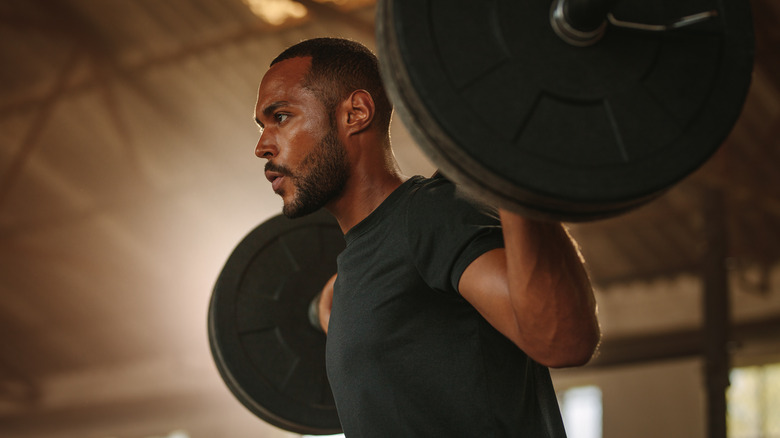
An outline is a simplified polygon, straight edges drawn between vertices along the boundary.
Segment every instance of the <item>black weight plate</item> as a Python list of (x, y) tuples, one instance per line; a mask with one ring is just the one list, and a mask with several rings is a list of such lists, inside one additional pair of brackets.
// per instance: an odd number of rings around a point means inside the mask
[(465, 0), (381, 0), (377, 12), (377, 42), (383, 77), (397, 111), (421, 147), (447, 176), (506, 208), (563, 220), (589, 220), (616, 214), (647, 202), (695, 170), (714, 153), (731, 129), (741, 111), (752, 73), (753, 41), (751, 16), (748, 0), (620, 0), (612, 13), (620, 20), (661, 25), (695, 13), (717, 9), (717, 17), (697, 25), (668, 32), (645, 32), (609, 26), (603, 39), (591, 47), (575, 47), (558, 38), (549, 22), (551, 0), (496, 0), (480, 2)]
[(259, 225), (240, 242), (229, 257), (215, 285), (208, 314), (208, 333), (212, 354), (223, 380), (239, 401), (257, 416), (276, 426), (296, 433), (309, 434), (331, 434), (340, 432), (340, 425), (325, 369), (325, 335), (310, 324), (308, 316), (309, 304), (336, 271), (336, 258), (346, 245), (336, 221), (323, 210), (303, 218), (291, 220), (279, 215)]

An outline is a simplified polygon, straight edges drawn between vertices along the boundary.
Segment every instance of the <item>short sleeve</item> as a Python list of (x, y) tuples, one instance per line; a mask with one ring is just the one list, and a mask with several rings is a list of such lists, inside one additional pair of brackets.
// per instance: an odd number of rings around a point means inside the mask
[(411, 196), (406, 214), (406, 223), (410, 256), (423, 280), (432, 288), (441, 291), (457, 293), (460, 277), (468, 266), (477, 258), (490, 250), (503, 247), (503, 236), (498, 215), (496, 210), (471, 198), (454, 184), (444, 179), (433, 179), (420, 183)]

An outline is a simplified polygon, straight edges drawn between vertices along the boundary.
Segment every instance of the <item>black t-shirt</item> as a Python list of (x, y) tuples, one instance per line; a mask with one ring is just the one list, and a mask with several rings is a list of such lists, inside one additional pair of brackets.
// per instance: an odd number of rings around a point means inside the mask
[(503, 246), (500, 222), (494, 210), (471, 201), (447, 180), (414, 177), (395, 190), (378, 208), (346, 234), (346, 248), (339, 257), (337, 278), (327, 340), (327, 370), (342, 425), (347, 437), (533, 437), (564, 436), (548, 371), (531, 360), (509, 340), (493, 328), (457, 291), (460, 276), (470, 263), (485, 252)]

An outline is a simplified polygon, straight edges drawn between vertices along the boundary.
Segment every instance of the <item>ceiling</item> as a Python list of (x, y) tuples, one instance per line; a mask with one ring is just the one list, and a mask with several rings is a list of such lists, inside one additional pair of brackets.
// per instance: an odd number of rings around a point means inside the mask
[[(257, 133), (252, 121), (256, 87), (270, 60), (285, 47), (310, 36), (343, 36), (374, 46), (374, 2), (298, 0), (309, 12), (274, 25), (251, 11), (251, 2), (239, 0), (0, 0), (0, 192), (0, 408), (0, 424), (22, 436), (36, 436), (29, 423), (44, 416), (60, 427), (79, 425), (79, 407), (88, 407), (107, 420), (118, 417), (131, 424), (127, 411), (142, 411), (150, 392), (158, 401), (176, 397), (178, 410), (170, 415), (186, 417), (187, 409), (236, 402), (213, 394), (226, 392), (214, 370), (208, 351), (205, 320), (212, 286), (233, 246), (252, 228), (282, 208), (262, 175), (262, 163), (252, 156)], [(713, 215), (721, 218), (731, 270), (747, 267), (766, 273), (780, 260), (780, 62), (780, 4), (772, 0), (752, 0), (756, 37), (754, 78), (742, 115), (721, 149), (699, 171), (652, 203), (617, 218), (572, 226), (597, 287), (605, 290), (615, 285), (699, 272), (708, 241), (704, 236)], [(397, 157), (406, 174), (432, 174), (434, 167), (418, 150), (402, 126), (395, 121), (392, 136)], [(212, 404), (194, 396), (182, 403), (181, 394), (210, 395)], [(760, 274), (755, 284), (758, 289), (769, 285)]]

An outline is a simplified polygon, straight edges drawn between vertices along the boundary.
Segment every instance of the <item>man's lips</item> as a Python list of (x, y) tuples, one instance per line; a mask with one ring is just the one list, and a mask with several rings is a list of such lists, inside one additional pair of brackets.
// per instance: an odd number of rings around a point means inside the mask
[(265, 175), (269, 182), (271, 182), (274, 192), (278, 192), (285, 177), (285, 175), (279, 172), (274, 171), (266, 170)]

